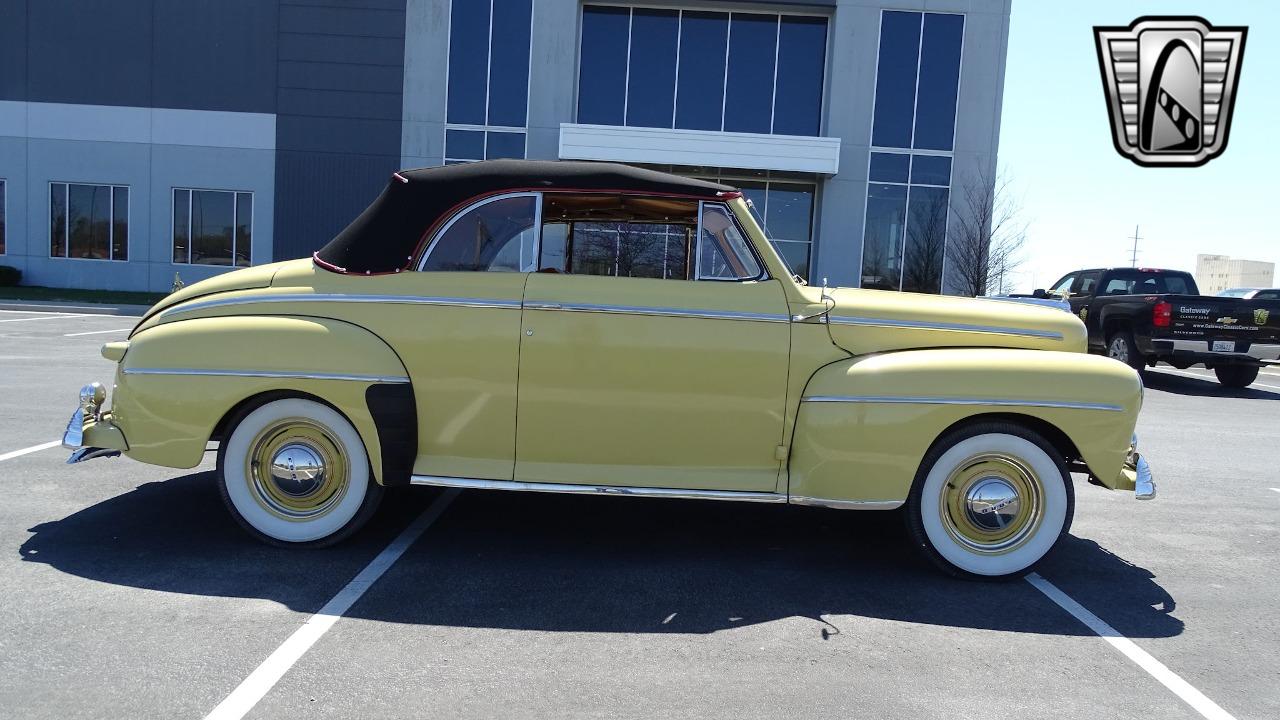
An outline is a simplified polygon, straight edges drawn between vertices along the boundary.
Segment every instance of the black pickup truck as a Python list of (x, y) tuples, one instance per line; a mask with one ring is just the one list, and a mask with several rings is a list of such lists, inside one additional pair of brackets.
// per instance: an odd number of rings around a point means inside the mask
[(1220, 382), (1227, 387), (1244, 388), (1256, 380), (1261, 365), (1280, 361), (1280, 300), (1252, 299), (1200, 295), (1193, 277), (1187, 272), (1142, 268), (1083, 269), (1066, 275), (1046, 291), (1036, 291), (1036, 297), (1062, 297), (1086, 324), (1090, 350), (1125, 362), (1139, 371), (1162, 362), (1184, 369), (1200, 362), (1214, 371)]

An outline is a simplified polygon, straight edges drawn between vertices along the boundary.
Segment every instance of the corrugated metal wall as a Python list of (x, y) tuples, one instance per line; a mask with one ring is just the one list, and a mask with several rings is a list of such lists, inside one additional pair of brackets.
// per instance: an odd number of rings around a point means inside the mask
[(405, 0), (280, 0), (277, 75), (277, 145), (274, 255), (277, 260), (306, 256), (332, 238), (376, 196), (398, 165), (400, 154), (405, 18)]

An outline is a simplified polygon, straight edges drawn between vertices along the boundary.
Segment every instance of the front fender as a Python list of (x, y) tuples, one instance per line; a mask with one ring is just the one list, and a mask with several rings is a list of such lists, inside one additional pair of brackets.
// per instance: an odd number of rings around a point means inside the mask
[(1063, 455), (1077, 454), (1095, 476), (1113, 489), (1125, 489), (1121, 474), (1141, 403), (1141, 382), (1133, 370), (1109, 358), (1064, 352), (973, 348), (906, 351), (853, 358), (825, 366), (813, 375), (803, 396), (793, 440), (789, 472), (789, 493), (795, 501), (849, 506), (891, 507), (906, 500), (923, 455), (935, 440), (955, 424), (984, 416), (1021, 417), (1034, 427), (1052, 426), (1070, 445)]
[[(384, 481), (384, 440), (403, 434), (380, 427), (373, 413), (388, 417), (387, 404), (406, 394), (409, 408), (413, 401), (408, 375), (399, 358), (384, 341), (364, 328), (342, 321), (310, 317), (226, 316), (191, 319), (152, 326), (133, 335), (117, 370), (111, 416), (129, 440), (128, 456), (142, 462), (185, 469), (198, 464), (219, 422), (243, 402), (263, 393), (281, 392), (314, 396), (334, 406), (352, 422), (365, 444), (377, 479)], [(378, 389), (389, 387), (405, 388), (391, 394)]]

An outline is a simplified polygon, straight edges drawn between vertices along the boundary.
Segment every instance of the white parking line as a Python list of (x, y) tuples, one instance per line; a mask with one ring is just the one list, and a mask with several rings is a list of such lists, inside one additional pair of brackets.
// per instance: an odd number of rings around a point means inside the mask
[(388, 545), (353, 579), (287, 639), (226, 698), (206, 716), (206, 720), (241, 720), (283, 676), (362, 596), (404, 553), (442, 513), (460, 492), (457, 488), (446, 491)]
[(124, 332), (128, 332), (132, 330), (132, 328), (127, 328), (123, 329), (103, 330), (64, 334), (64, 337), (75, 337), (89, 335)]
[(94, 314), (84, 313), (69, 314), (67, 313), (42, 313), (37, 317), (30, 317), (0, 320), (0, 323), (12, 323), (28, 321), (34, 321), (54, 319), (66, 319), (80, 317), (85, 317), (94, 316)]
[(62, 443), (59, 441), (53, 441), (3, 454), (0, 454), (0, 461), (4, 461), (57, 446)]
[(1101, 637), (1166, 687), (1205, 718), (1212, 720), (1236, 720), (1232, 716), (1164, 665), (1048, 581), (1036, 573), (1030, 573), (1025, 577), (1026, 581)]
[(1272, 490), (1276, 492), (1280, 493), (1280, 488), (1269, 488)]

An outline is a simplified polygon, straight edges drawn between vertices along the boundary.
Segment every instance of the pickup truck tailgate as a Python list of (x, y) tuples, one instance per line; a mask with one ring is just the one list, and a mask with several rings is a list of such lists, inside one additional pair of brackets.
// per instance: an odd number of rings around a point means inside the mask
[(1165, 337), (1177, 340), (1181, 339), (1207, 342), (1207, 351), (1247, 354), (1254, 344), (1271, 345), (1280, 344), (1280, 302), (1264, 300), (1254, 301), (1235, 298), (1199, 296), (1175, 296), (1162, 298), (1171, 305), (1170, 324)]

